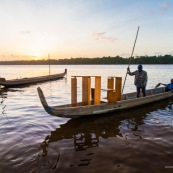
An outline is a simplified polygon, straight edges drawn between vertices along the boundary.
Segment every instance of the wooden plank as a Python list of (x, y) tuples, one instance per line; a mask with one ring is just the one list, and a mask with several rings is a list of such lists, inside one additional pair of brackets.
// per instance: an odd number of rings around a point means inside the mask
[(90, 105), (91, 103), (91, 78), (89, 76), (87, 82), (88, 82), (87, 93), (87, 104)]
[(114, 91), (114, 89), (102, 89), (100, 90), (107, 91)]
[(112, 78), (108, 78), (107, 87), (107, 88), (111, 90), (107, 92), (107, 96), (108, 102), (113, 102), (113, 96), (114, 82), (114, 78), (110, 77)]
[(71, 104), (72, 106), (76, 106), (77, 104), (77, 78), (71, 78)]
[(100, 104), (101, 90), (101, 78), (102, 77), (98, 76), (96, 77), (95, 78), (95, 86), (94, 99), (94, 104)]
[(116, 92), (116, 101), (120, 101), (121, 100), (121, 96), (122, 84), (122, 78), (120, 77), (116, 77), (116, 82), (115, 86)]
[(95, 88), (91, 88), (91, 99), (94, 100)]
[(91, 92), (91, 79), (92, 78), (88, 77), (83, 76), (82, 79), (82, 99), (83, 105), (89, 105), (91, 102), (90, 98)]
[(100, 76), (70, 76), (73, 77), (102, 77)]

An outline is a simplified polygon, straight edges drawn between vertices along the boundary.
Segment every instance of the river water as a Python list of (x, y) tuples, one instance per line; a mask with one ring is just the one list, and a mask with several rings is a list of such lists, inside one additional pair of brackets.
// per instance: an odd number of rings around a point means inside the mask
[[(64, 79), (32, 85), (20, 88), (20, 87), (7, 89), (1, 87), (0, 92), (0, 173), (37, 173), (41, 172), (46, 173), (52, 172), (63, 173), (103, 173), (107, 172), (112, 173), (118, 172), (121, 173), (150, 173), (173, 172), (173, 98), (145, 106), (132, 110), (126, 112), (85, 118), (71, 119), (55, 117), (50, 115), (45, 112), (40, 102), (37, 92), (37, 86), (41, 87), (50, 105), (58, 105), (70, 103), (70, 88), (71, 76), (80, 75), (98, 75), (102, 76), (102, 88), (106, 87), (107, 83), (107, 77), (112, 76), (123, 77), (123, 82), (126, 74), (127, 65), (72, 65), (60, 66), (51, 66), (50, 74), (63, 72), (67, 67), (67, 74)], [(43, 75), (49, 74), (49, 68), (46, 66), (0, 66), (0, 76), (10, 79)], [(173, 75), (172, 71), (173, 65), (143, 65), (148, 74), (148, 81), (147, 88), (154, 88), (158, 82), (169, 83)], [(125, 84), (124, 93), (135, 91), (134, 80), (133, 76), (128, 76)], [(78, 100), (81, 101), (81, 82), (79, 79), (78, 84)], [(136, 70), (137, 65), (131, 65), (131, 71)]]

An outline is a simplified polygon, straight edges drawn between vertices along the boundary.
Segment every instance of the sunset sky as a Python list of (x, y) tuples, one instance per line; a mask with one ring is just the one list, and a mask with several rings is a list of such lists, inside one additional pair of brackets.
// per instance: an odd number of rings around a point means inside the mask
[(134, 54), (135, 56), (152, 55), (162, 55), (169, 54), (173, 55), (173, 0), (0, 0), (0, 61), (19, 60), (44, 59), (50, 54), (51, 58), (66, 58), (116, 56), (129, 57), (131, 54), (138, 26), (140, 26), (140, 28)]

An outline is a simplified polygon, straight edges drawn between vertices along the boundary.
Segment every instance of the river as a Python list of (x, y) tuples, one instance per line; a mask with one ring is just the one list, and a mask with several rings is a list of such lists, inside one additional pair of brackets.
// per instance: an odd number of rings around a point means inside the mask
[[(124, 82), (127, 65), (52, 65), (50, 70), (51, 74), (63, 72), (66, 67), (67, 75), (62, 79), (23, 87), (9, 88), (0, 87), (0, 173), (9, 173), (13, 172), (22, 173), (37, 173), (41, 172), (46, 173), (52, 172), (65, 173), (104, 173), (106, 172), (113, 173), (117, 172), (122, 173), (152, 173), (173, 172), (173, 99), (172, 98), (122, 113), (73, 119), (61, 118), (47, 114), (41, 104), (37, 92), (37, 86), (41, 87), (49, 104), (54, 105), (68, 104), (70, 102), (71, 82), (71, 76), (80, 75), (98, 75), (102, 76), (102, 83), (103, 89), (107, 84), (107, 76), (113, 76), (122, 77)], [(7, 79), (12, 79), (35, 76), (45, 75), (49, 74), (49, 66), (27, 66), (0, 66), (0, 77), (4, 77)], [(148, 72), (148, 80), (147, 89), (155, 87), (157, 83), (169, 83), (173, 75), (172, 71), (173, 65), (143, 65), (144, 70)], [(127, 76), (124, 91), (126, 93), (135, 91), (134, 80), (133, 76)], [(78, 99), (80, 102), (81, 96), (81, 82), (79, 79), (78, 84)], [(131, 65), (131, 71), (135, 71), (138, 65)]]

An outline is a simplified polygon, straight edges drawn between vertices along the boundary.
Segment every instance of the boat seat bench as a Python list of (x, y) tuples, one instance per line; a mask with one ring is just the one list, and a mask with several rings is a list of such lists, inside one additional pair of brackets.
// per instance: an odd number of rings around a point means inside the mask
[(101, 87), (101, 90), (106, 91), (115, 91), (115, 89), (110, 89), (106, 88), (108, 89), (102, 89)]
[[(103, 91), (115, 91), (115, 89), (103, 88), (100, 89)], [(94, 90), (96, 88), (91, 88), (91, 90)]]

